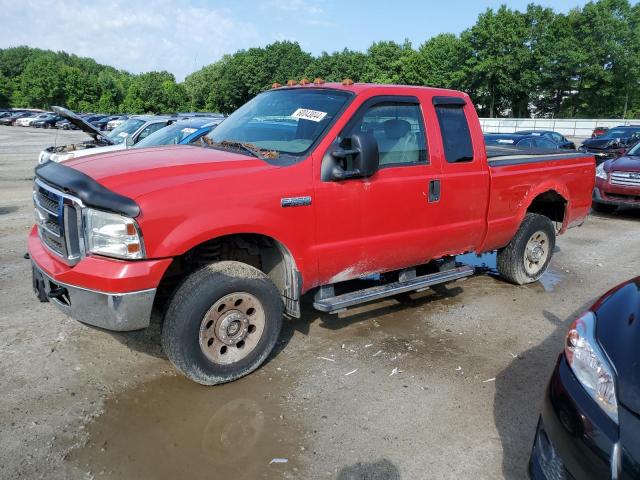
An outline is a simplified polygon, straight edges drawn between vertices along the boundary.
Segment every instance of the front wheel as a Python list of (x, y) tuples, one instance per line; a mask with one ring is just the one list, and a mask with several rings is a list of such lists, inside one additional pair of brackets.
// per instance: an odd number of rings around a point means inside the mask
[(164, 351), (177, 370), (195, 382), (205, 385), (213, 385), (228, 382), (247, 375), (259, 367), (267, 358), (275, 346), (282, 326), (283, 304), (278, 290), (268, 277), (258, 269), (240, 262), (224, 261), (208, 265), (189, 276), (176, 291), (166, 312), (162, 333), (162, 340)]
[(501, 277), (510, 282), (521, 285), (537, 281), (546, 271), (550, 262), (555, 244), (555, 232), (553, 224), (548, 217), (528, 212), (515, 236), (506, 247), (498, 251), (497, 258), (497, 267)]

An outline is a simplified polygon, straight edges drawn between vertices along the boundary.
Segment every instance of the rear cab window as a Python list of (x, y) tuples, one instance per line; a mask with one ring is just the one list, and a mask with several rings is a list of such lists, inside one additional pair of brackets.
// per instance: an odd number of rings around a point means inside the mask
[(446, 162), (451, 163), (469, 162), (473, 161), (473, 148), (469, 126), (464, 110), (465, 100), (459, 97), (434, 97), (433, 102), (439, 124), (443, 145)]

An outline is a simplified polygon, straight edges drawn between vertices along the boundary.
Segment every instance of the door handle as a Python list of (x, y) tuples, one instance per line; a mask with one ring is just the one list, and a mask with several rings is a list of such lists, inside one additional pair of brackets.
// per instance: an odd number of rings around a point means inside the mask
[(428, 202), (437, 202), (440, 200), (441, 190), (441, 184), (439, 179), (429, 180), (429, 187)]

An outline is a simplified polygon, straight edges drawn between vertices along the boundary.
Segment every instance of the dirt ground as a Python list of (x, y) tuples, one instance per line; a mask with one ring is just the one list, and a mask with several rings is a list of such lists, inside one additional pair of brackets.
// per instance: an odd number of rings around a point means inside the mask
[(32, 224), (31, 177), (40, 148), (84, 137), (82, 133), (47, 131), (15, 127), (0, 127), (0, 424), (0, 478), (139, 479), (322, 479), (355, 480), (524, 478), (543, 391), (562, 344), (566, 328), (575, 315), (612, 286), (640, 273), (640, 211), (624, 210), (612, 215), (592, 215), (585, 225), (560, 238), (551, 268), (540, 283), (516, 288), (484, 273), (450, 287), (447, 295), (424, 292), (403, 303), (391, 299), (336, 316), (318, 314), (306, 304), (301, 321), (287, 321), (275, 353), (261, 369), (240, 381), (217, 387), (200, 387), (176, 375), (159, 347), (160, 319), (156, 319), (149, 330), (128, 334), (115, 334), (91, 328), (66, 317), (50, 304), (39, 304), (31, 290), (29, 261), (23, 258), (28, 230)]

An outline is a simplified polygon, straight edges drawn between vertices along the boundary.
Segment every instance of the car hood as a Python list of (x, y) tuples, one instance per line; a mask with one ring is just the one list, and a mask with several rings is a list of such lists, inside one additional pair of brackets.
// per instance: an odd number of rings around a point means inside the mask
[(598, 340), (611, 361), (616, 372), (618, 397), (620, 404), (640, 415), (640, 276), (621, 285), (609, 292), (591, 308), (597, 317), (596, 332)]
[(613, 160), (608, 161), (605, 167), (607, 172), (617, 171), (632, 172), (640, 172), (640, 156), (623, 156)]
[(91, 177), (110, 190), (135, 200), (149, 193), (181, 184), (208, 180), (212, 178), (240, 174), (245, 175), (265, 170), (273, 167), (266, 162), (254, 157), (232, 152), (187, 145), (172, 145), (172, 146), (122, 150), (116, 152), (89, 156), (68, 161), (65, 165), (80, 171)]
[(71, 123), (92, 137), (94, 141), (99, 141), (108, 144), (113, 144), (113, 141), (94, 126), (84, 120), (73, 112), (65, 108), (57, 106), (53, 106), (52, 108), (54, 112), (68, 120)]
[[(609, 138), (603, 139), (599, 137), (588, 139), (583, 141), (582, 145), (586, 147), (593, 148), (600, 148), (600, 149), (604, 148), (613, 147), (615, 143), (613, 139)], [(612, 145), (608, 144), (612, 143)]]

